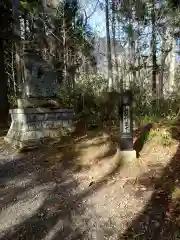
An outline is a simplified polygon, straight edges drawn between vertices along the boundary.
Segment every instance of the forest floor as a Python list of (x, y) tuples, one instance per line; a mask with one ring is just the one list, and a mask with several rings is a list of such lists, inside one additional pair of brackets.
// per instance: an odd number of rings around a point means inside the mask
[(143, 144), (139, 148), (139, 158), (129, 165), (123, 164), (117, 161), (116, 156), (118, 129), (106, 128), (106, 131), (102, 130), (83, 131), (65, 138), (60, 142), (52, 143), (30, 152), (19, 153), (12, 150), (3, 140), (4, 131), (0, 139), (0, 240), (78, 240), (82, 239), (87, 240), (95, 239), (100, 240), (106, 239), (119, 240), (127, 239), (148, 240), (180, 240), (180, 150), (178, 138), (169, 141), (164, 137), (167, 144), (162, 145), (155, 141), (156, 136), (151, 133), (151, 139), (147, 140), (147, 136), (142, 138), (142, 133), (136, 132), (134, 138), (135, 146), (138, 150), (138, 145)]

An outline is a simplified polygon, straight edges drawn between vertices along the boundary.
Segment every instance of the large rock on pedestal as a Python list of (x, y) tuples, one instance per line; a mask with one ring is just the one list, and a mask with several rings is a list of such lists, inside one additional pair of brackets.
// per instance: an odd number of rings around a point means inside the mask
[(59, 109), (37, 108), (26, 108), (22, 109), (14, 109), (10, 110), (11, 118), (12, 120), (10, 128), (5, 139), (5, 140), (13, 145), (13, 146), (21, 148), (32, 147), (36, 146), (42, 143), (45, 139), (59, 138), (65, 135), (73, 130), (72, 122), (73, 116), (73, 110), (69, 109)]
[(17, 99), (18, 107), (19, 108), (10, 110), (11, 120), (12, 120), (11, 125), (5, 140), (13, 145), (21, 148), (26, 147), (33, 147), (38, 145), (42, 142), (47, 139), (55, 138), (59, 138), (64, 135), (68, 132), (72, 130), (72, 126), (73, 112), (71, 109), (59, 109), (59, 105), (57, 99), (59, 89), (59, 85), (57, 81), (57, 75), (56, 70), (45, 61), (41, 57), (36, 54), (30, 54), (24, 57), (25, 81), (21, 86), (21, 98)]
[(31, 55), (27, 55), (25, 58), (25, 82), (24, 82), (21, 87), (22, 91), (21, 99), (20, 97), (17, 102), (18, 104), (18, 108), (26, 108), (33, 107), (38, 108), (36, 107), (58, 108), (59, 103), (58, 105), (57, 97), (59, 93), (60, 87), (57, 80), (57, 73), (55, 69), (51, 68), (44, 60), (37, 56)]

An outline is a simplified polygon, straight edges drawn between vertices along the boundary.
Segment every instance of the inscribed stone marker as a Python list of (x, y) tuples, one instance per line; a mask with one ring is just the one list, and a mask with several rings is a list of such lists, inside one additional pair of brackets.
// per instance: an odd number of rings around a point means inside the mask
[(128, 151), (132, 151), (133, 149), (133, 128), (132, 109), (132, 92), (129, 90), (127, 90), (122, 93), (120, 105), (120, 150)]

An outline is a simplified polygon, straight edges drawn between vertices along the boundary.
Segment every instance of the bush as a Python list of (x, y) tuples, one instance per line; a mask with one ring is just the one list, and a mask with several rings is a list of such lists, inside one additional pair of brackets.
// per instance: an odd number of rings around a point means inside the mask
[[(118, 103), (120, 98), (120, 94), (114, 90), (112, 93), (107, 93), (107, 80), (101, 75), (94, 74), (90, 75), (83, 74), (77, 79), (75, 89), (69, 93), (66, 88), (62, 86), (60, 90), (59, 100), (62, 107), (73, 107), (77, 115), (89, 121), (99, 122), (106, 121), (110, 118), (114, 123), (119, 124), (118, 107)], [(176, 118), (178, 114), (180, 115), (179, 107), (180, 99), (180, 95), (178, 89), (172, 93), (167, 95), (164, 99), (160, 99), (154, 104), (150, 89), (150, 85), (147, 84), (143, 87), (139, 85), (135, 82), (132, 82), (130, 88), (133, 94), (133, 117), (137, 125), (144, 125), (151, 122), (158, 122), (163, 120), (172, 121)]]

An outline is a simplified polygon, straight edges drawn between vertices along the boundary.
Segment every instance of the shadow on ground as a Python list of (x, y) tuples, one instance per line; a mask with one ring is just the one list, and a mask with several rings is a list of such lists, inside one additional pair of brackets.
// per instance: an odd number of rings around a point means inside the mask
[[(119, 234), (118, 239), (161, 240), (178, 240), (180, 226), (178, 218), (179, 216), (179, 205), (180, 194), (178, 195), (177, 191), (180, 187), (180, 148), (178, 148), (176, 153), (167, 167), (155, 177), (152, 171), (139, 177), (138, 184), (143, 185), (144, 187), (153, 191), (151, 198), (144, 208), (132, 222), (130, 222), (124, 233), (119, 233), (119, 229), (113, 219), (108, 219), (106, 224), (102, 227), (103, 236), (95, 238), (89, 235), (90, 230), (88, 223), (90, 217), (86, 215), (86, 211), (89, 206), (86, 203), (87, 198), (101, 190), (115, 175), (123, 167), (119, 164), (114, 164), (111, 169), (97, 181), (93, 181), (82, 187), (80, 183), (80, 179), (76, 177), (76, 173), (78, 173), (87, 166), (81, 166), (77, 160), (81, 152), (85, 147), (84, 141), (88, 140), (90, 145), (99, 147), (105, 144), (104, 138), (101, 138), (101, 132), (98, 128), (97, 131), (83, 131), (70, 138), (64, 138), (61, 142), (46, 146), (32, 152), (19, 155), (14, 160), (10, 159), (0, 164), (0, 240), (53, 240), (66, 239), (70, 240), (91, 239), (111, 239), (115, 232)], [(101, 157), (100, 156), (95, 164), (114, 154), (115, 148), (114, 142)], [(81, 147), (77, 148), (74, 146), (82, 142)], [(96, 142), (94, 140), (97, 136), (100, 140)], [(118, 197), (118, 205), (122, 200)], [(120, 188), (120, 182), (117, 182), (118, 188)], [(113, 136), (108, 137), (113, 141)], [(176, 136), (177, 140), (180, 137)]]
[(12, 159), (7, 160), (0, 164), (0, 205), (1, 209), (0, 216), (0, 240), (24, 240), (41, 239), (45, 240), (74, 239), (86, 239), (86, 235), (88, 231), (85, 220), (81, 218), (86, 207), (83, 200), (101, 188), (119, 169), (121, 165), (117, 164), (99, 180), (83, 189), (79, 187), (79, 180), (75, 178), (73, 173), (79, 171), (78, 165), (76, 161), (80, 151), (74, 148), (74, 143), (86, 139), (90, 139), (100, 134), (98, 132), (88, 134), (74, 135), (70, 145), (68, 140), (60, 143), (43, 147), (32, 152), (21, 154)]
[(144, 127), (140, 129), (139, 135), (135, 142), (134, 143), (133, 147), (136, 152), (136, 157), (138, 158), (140, 157), (140, 153), (143, 148), (143, 147), (148, 139), (149, 134), (151, 129), (152, 129), (153, 125), (153, 124), (150, 123), (144, 126)]
[[(176, 197), (174, 193), (179, 188), (180, 184), (180, 147), (178, 147), (176, 153), (160, 175), (160, 177), (152, 177), (151, 171), (147, 175), (140, 176), (138, 180), (139, 184), (144, 185), (146, 189), (150, 187), (153, 191), (151, 198), (147, 204), (144, 208), (132, 222), (130, 222), (128, 227), (125, 231), (124, 234), (120, 234), (118, 239), (121, 240), (125, 239), (150, 240), (176, 240), (180, 239), (180, 201), (180, 189)], [(179, 136), (176, 134), (175, 138), (178, 140)]]

